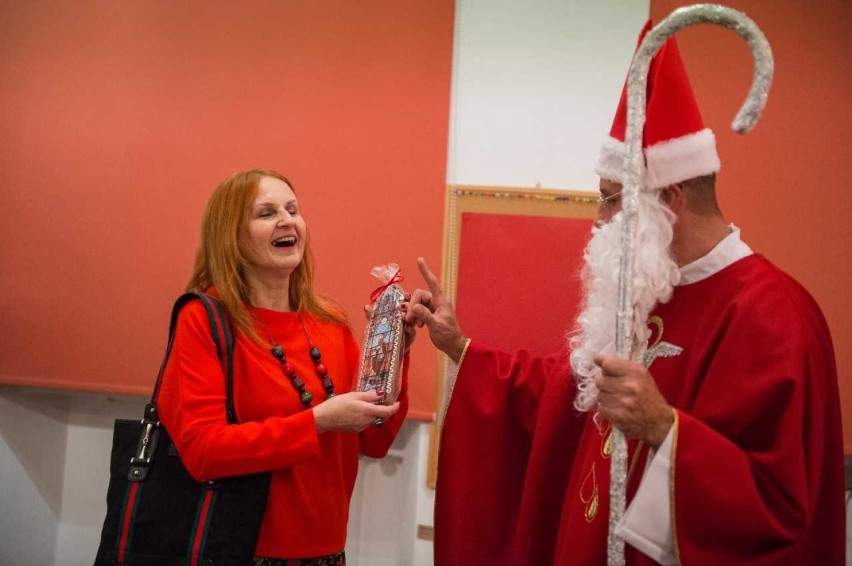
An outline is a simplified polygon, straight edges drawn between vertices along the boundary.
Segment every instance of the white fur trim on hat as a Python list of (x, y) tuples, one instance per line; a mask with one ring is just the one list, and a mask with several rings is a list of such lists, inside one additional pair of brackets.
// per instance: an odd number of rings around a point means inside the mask
[(608, 136), (603, 142), (595, 170), (598, 175), (603, 178), (611, 181), (621, 183), (622, 179), (625, 157), (625, 144), (612, 136)]
[(645, 157), (647, 170), (645, 178), (645, 186), (649, 189), (659, 188), (690, 179), (718, 172), (721, 165), (716, 149), (715, 136), (710, 129), (706, 128), (698, 132), (656, 144), (645, 149)]
[[(715, 145), (715, 136), (710, 129), (706, 128), (698, 132), (656, 144), (644, 150), (646, 166), (644, 173), (644, 188), (649, 190), (663, 187), (693, 178), (718, 172), (721, 166)], [(623, 182), (623, 171), (625, 156), (625, 144), (612, 137), (608, 137), (603, 143), (596, 169), (597, 174), (603, 178), (619, 183)]]

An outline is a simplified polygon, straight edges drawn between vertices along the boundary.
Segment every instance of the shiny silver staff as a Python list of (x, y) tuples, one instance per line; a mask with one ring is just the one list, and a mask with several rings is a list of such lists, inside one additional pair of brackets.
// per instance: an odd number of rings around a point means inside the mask
[[(645, 325), (645, 320), (635, 320), (631, 283), (635, 269), (635, 235), (637, 220), (637, 196), (643, 181), (644, 164), (642, 148), (642, 139), (646, 116), (646, 91), (649, 68), (653, 56), (668, 38), (682, 28), (700, 23), (709, 23), (723, 26), (733, 30), (750, 45), (754, 61), (753, 82), (745, 102), (731, 124), (736, 133), (746, 133), (754, 126), (765, 105), (772, 78), (774, 66), (771, 49), (765, 37), (753, 21), (741, 12), (720, 5), (708, 4), (697, 4), (678, 9), (652, 29), (645, 37), (635, 55), (628, 74), (627, 100), (628, 104), (625, 143), (626, 160), (624, 166), (622, 197), (624, 220), (621, 241), (621, 253), (619, 269), (619, 296), (615, 345), (617, 355), (623, 358), (631, 359), (637, 325)], [(615, 535), (615, 529), (624, 514), (626, 495), (626, 476), (627, 448), (623, 433), (613, 429), (613, 447), (611, 467), (609, 534), (608, 541), (608, 565), (613, 566), (624, 566), (624, 542)]]

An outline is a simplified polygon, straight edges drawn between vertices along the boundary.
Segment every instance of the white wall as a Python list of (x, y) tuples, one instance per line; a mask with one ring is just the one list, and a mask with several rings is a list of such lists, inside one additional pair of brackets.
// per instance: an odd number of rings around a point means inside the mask
[(66, 398), (46, 395), (38, 392), (28, 394), (16, 389), (2, 389), (0, 393), (0, 510), (0, 564), (13, 564), (23, 566), (42, 566), (54, 564), (55, 547), (62, 505), (63, 479), (65, 468), (65, 451), (66, 421), (68, 413)]
[[(648, 0), (526, 0), (457, 0), (447, 183), (595, 190), (597, 182), (593, 171), (599, 144), (608, 131), (638, 31), (648, 14)], [(104, 514), (112, 422), (115, 417), (137, 418), (145, 400), (136, 398), (111, 399), (103, 395), (54, 393), (14, 388), (0, 388), (0, 535), (0, 565), (75, 566), (92, 563)], [(401, 433), (390, 459), (380, 462), (363, 459), (352, 506), (348, 552), (350, 566), (431, 565), (431, 543), (416, 539), (417, 524), (431, 526), (434, 492), (425, 487), (429, 425), (408, 422)]]
[(100, 532), (106, 509), (106, 489), (109, 479), (109, 460), (112, 441), (113, 422), (116, 418), (141, 419), (147, 399), (131, 397), (116, 398), (89, 394), (69, 395), (69, 413), (67, 419), (66, 445), (62, 505), (56, 544), (57, 565), (91, 564), (100, 538)]
[(609, 129), (640, 28), (649, 15), (649, 0), (536, 0), (525, 2), (509, 0), (461, 0), (457, 3), (448, 168), (448, 184), (463, 184), (580, 189), (598, 189), (594, 170), (599, 147)]

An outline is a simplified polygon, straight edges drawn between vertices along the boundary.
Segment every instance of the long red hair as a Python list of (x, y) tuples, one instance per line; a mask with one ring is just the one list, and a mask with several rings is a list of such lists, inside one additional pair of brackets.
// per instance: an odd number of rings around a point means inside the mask
[[(295, 192), (293, 185), (285, 176), (271, 169), (252, 169), (234, 173), (219, 184), (208, 202), (202, 218), (200, 240), (194, 263), (193, 272), (187, 287), (188, 291), (205, 291), (212, 286), (235, 326), (259, 344), (263, 342), (253, 326), (253, 312), (250, 308), (250, 290), (245, 274), (246, 259), (239, 250), (239, 240), (245, 234), (251, 206), (256, 197), (260, 180), (264, 177), (271, 177), (283, 181)], [(309, 236), (306, 238), (302, 260), (289, 277), (289, 298), (291, 307), (326, 321), (347, 325), (349, 322), (342, 308), (329, 298), (316, 293), (313, 287), (314, 261)]]

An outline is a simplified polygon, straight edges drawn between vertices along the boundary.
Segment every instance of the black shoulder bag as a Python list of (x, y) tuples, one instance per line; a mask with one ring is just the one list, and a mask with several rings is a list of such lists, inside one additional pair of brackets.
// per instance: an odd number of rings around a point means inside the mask
[(151, 399), (141, 420), (115, 420), (106, 514), (95, 566), (127, 565), (133, 566), (251, 566), (269, 489), (271, 472), (226, 478), (205, 482), (195, 481), (185, 469), (168, 433), (158, 420), (157, 398), (166, 365), (172, 348), (178, 315), (182, 307), (191, 300), (201, 300), (208, 314), (212, 335), (226, 378), (226, 402), (224, 408), (229, 424), (237, 423), (233, 395), (233, 335), (229, 322), (219, 302), (204, 293), (186, 293), (178, 298), (172, 310), (168, 343)]

